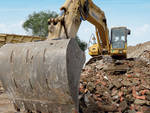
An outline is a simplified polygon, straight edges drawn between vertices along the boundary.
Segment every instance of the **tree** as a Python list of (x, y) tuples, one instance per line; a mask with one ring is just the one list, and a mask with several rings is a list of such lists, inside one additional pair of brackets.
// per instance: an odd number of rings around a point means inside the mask
[[(46, 11), (45, 12), (43, 11), (36, 13), (35, 11), (34, 13), (29, 15), (27, 20), (24, 22), (23, 27), (28, 33), (32, 32), (30, 33), (34, 36), (47, 37), (48, 33), (48, 19), (50, 18), (54, 18), (58, 16), (58, 14), (56, 12)], [(78, 41), (79, 46), (81, 49), (81, 50), (85, 51), (87, 47), (87, 43), (83, 41), (80, 40), (78, 36), (76, 38), (77, 43)]]
[(85, 51), (87, 48), (87, 43), (81, 40), (80, 39), (77, 35), (76, 37), (76, 40), (78, 44), (82, 51)]
[(29, 15), (27, 20), (24, 22), (23, 27), (27, 32), (31, 32), (33, 36), (37, 36), (46, 37), (48, 34), (48, 19), (50, 18), (54, 18), (58, 16), (59, 15), (55, 12), (47, 11), (43, 12), (45, 11), (43, 11), (36, 13), (35, 11), (34, 13)]

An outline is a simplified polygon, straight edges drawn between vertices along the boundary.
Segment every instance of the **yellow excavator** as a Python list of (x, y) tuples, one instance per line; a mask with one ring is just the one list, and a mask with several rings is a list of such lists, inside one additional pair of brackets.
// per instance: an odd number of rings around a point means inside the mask
[(131, 35), (130, 34), (131, 31), (125, 27), (115, 27), (111, 29), (111, 35), (109, 43), (110, 43), (109, 46), (108, 50), (107, 51), (104, 49), (103, 48), (104, 45), (103, 44), (105, 43), (101, 42), (101, 36), (100, 38), (99, 33), (100, 32), (96, 31), (96, 39), (94, 35), (92, 35), (92, 37), (90, 39), (89, 43), (92, 44), (88, 49), (89, 51), (89, 55), (91, 55), (93, 57), (97, 57), (101, 55), (109, 55), (113, 58), (118, 59), (126, 59), (127, 57), (127, 35)]
[(84, 52), (81, 51), (75, 39), (78, 30), (82, 20), (86, 20), (91, 23), (96, 27), (96, 30), (101, 39), (102, 46), (103, 46), (101, 51), (105, 51), (105, 53), (110, 53), (109, 35), (105, 16), (103, 11), (92, 2), (92, 0), (66, 0), (63, 6), (60, 8), (62, 13), (59, 17), (52, 19), (48, 19), (49, 29), (49, 34), (47, 40), (43, 41), (23, 43), (13, 44), (6, 44), (0, 48), (0, 80), (2, 81), (3, 85), (9, 96), (9, 99), (13, 102), (14, 106), (17, 111), (23, 111), (31, 113), (35, 112), (40, 113), (79, 113), (79, 99), (78, 101), (79, 83), (81, 70), (85, 61), (85, 57)]

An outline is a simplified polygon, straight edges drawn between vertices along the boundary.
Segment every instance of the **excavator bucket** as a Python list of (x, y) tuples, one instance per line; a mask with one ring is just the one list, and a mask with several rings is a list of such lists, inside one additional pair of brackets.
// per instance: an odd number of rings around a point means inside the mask
[(0, 78), (6, 91), (8, 92), (10, 100), (13, 102), (15, 107), (17, 111), (33, 112), (44, 113), (77, 113), (79, 104), (78, 99), (78, 94), (80, 75), (81, 70), (83, 65), (85, 61), (85, 57), (83, 53), (78, 46), (75, 39), (53, 39), (53, 40), (37, 42), (32, 42), (20, 44), (6, 44), (0, 48)]

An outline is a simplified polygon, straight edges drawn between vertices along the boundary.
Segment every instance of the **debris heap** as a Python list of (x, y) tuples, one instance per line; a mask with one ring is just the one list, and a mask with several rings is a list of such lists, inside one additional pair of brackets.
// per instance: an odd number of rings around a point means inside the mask
[(113, 62), (102, 59), (90, 64), (86, 65), (81, 75), (80, 86), (80, 93), (79, 97), (80, 103), (80, 113), (150, 113), (150, 59), (150, 51), (144, 51), (138, 58), (134, 59), (122, 60), (123, 65), (127, 65), (128, 69), (125, 70), (127, 71), (122, 71), (112, 70), (110, 71), (106, 69), (110, 68), (113, 64), (115, 69), (116, 62), (113, 61)]

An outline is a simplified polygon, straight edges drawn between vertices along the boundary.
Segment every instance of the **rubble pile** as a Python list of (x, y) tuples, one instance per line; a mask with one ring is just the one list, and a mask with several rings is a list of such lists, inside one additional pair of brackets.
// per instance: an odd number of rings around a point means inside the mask
[(114, 63), (109, 61), (109, 62), (102, 59), (93, 63), (86, 65), (81, 75), (80, 86), (79, 101), (80, 99), (80, 113), (150, 113), (150, 65), (149, 61), (150, 55), (150, 51), (144, 51), (139, 57), (135, 59), (125, 60), (124, 59), (123, 64), (128, 65), (129, 69), (125, 72), (119, 71), (121, 72), (116, 73), (115, 71), (106, 71), (108, 67)]
[(150, 64), (150, 51), (149, 50), (145, 50), (141, 55), (140, 54), (138, 58), (142, 60), (147, 62), (147, 64)]

